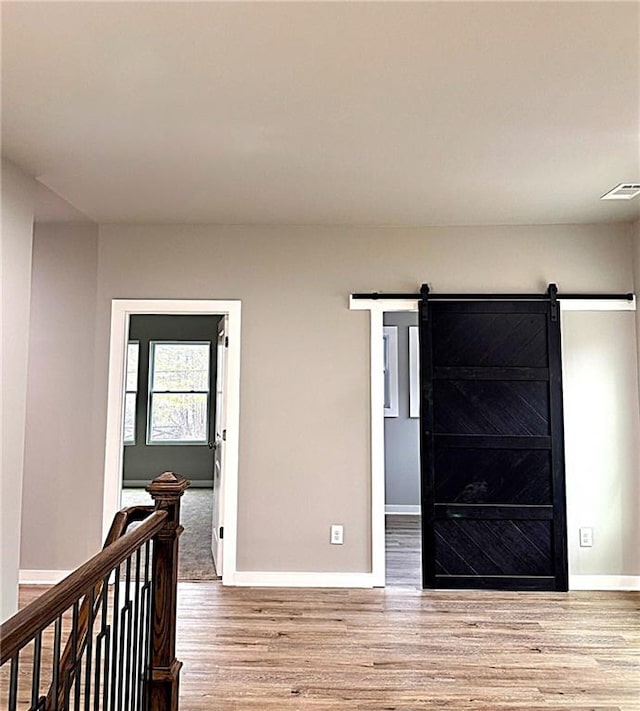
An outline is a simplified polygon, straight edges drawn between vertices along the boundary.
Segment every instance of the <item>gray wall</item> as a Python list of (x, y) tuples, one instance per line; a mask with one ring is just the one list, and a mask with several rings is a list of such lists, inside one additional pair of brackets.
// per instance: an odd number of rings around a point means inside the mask
[(385, 439), (385, 502), (387, 506), (420, 506), (419, 418), (409, 418), (409, 327), (418, 325), (418, 312), (400, 312), (384, 314), (384, 326), (398, 326), (398, 367), (399, 417), (385, 417), (384, 425)]
[(213, 451), (206, 445), (196, 445), (178, 446), (166, 444), (147, 446), (146, 440), (149, 364), (149, 344), (151, 340), (186, 340), (209, 341), (211, 350), (210, 391), (210, 441), (213, 441), (215, 402), (216, 352), (218, 316), (185, 316), (133, 315), (130, 319), (129, 339), (139, 341), (138, 395), (136, 413), (136, 444), (124, 445), (123, 470), (123, 483), (124, 487), (146, 485), (153, 478), (164, 471), (176, 471), (191, 479), (192, 485), (211, 487), (213, 483)]
[[(25, 454), (21, 562), (21, 569), (67, 569), (95, 554), (101, 543), (89, 526), (88, 534), (82, 533), (76, 518), (100, 521), (102, 515), (99, 474), (92, 459), (96, 451), (104, 450), (104, 436), (100, 436), (94, 392), (95, 354), (95, 324), (97, 277), (97, 225), (35, 224), (34, 239)], [(69, 565), (68, 550), (74, 550), (74, 565)]]
[(0, 619), (4, 620), (17, 610), (18, 570), (19, 565), (26, 411), (27, 371), (31, 286), (31, 271), (35, 183), (11, 163), (3, 158), (1, 170), (2, 184), (1, 251), (1, 316), (2, 348), (1, 352), (2, 402), (0, 413), (1, 432), (0, 543), (0, 558), (2, 574), (0, 593)]
[[(371, 570), (370, 509), (370, 314), (348, 310), (348, 295), (354, 291), (412, 291), (425, 280), (440, 291), (540, 291), (552, 280), (568, 291), (624, 291), (633, 289), (631, 226), (625, 225), (489, 226), (470, 228), (355, 228), (164, 225), (102, 225), (98, 242), (97, 310), (86, 338), (95, 338), (94, 387), (95, 430), (92, 449), (76, 466), (86, 477), (82, 495), (74, 495), (75, 524), (85, 535), (51, 544), (50, 528), (37, 525), (24, 540), (23, 551), (33, 568), (71, 568), (81, 562), (87, 544), (95, 551), (100, 546), (102, 501), (111, 298), (181, 298), (242, 299), (238, 568), (247, 571), (367, 572)], [(51, 509), (66, 509), (74, 485), (64, 466), (54, 460), (39, 473), (48, 495), (30, 497), (29, 518), (45, 521)], [(345, 545), (331, 547), (328, 534), (331, 522), (345, 525)], [(617, 543), (626, 553), (637, 546), (632, 531), (624, 530)], [(77, 414), (63, 401), (56, 414), (61, 421), (76, 420)], [(48, 371), (56, 373), (56, 354), (52, 354)], [(50, 282), (51, 298), (56, 299), (56, 283)], [(596, 564), (586, 573), (598, 574)]]

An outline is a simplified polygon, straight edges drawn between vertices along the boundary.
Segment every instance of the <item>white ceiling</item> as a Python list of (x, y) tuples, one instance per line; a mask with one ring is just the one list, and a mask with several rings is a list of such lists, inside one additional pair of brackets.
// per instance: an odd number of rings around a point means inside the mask
[(95, 221), (445, 225), (628, 221), (640, 217), (640, 198), (629, 202), (599, 202), (599, 197), (619, 182), (640, 181), (639, 66), (639, 4), (635, 2), (480, 3), (234, 3), (4, 2), (2, 6), (2, 153)]

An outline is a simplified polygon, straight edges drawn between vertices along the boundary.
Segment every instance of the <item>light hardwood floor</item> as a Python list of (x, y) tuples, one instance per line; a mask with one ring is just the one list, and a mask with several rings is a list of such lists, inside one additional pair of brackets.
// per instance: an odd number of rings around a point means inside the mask
[(391, 587), (398, 587), (407, 586), (415, 588), (422, 588), (421, 557), (421, 517), (417, 515), (385, 515), (386, 537), (386, 586)]
[(178, 644), (184, 666), (181, 691), (182, 709), (232, 711), (263, 709), (306, 709), (382, 710), (444, 709), (493, 711), (497, 709), (636, 711), (640, 708), (640, 595), (636, 593), (565, 593), (425, 592), (410, 589), (364, 590), (299, 590), (227, 588), (213, 584), (182, 584), (180, 590)]
[[(564, 593), (428, 592), (405, 587), (382, 590), (342, 590), (226, 588), (217, 583), (179, 583), (178, 614), (178, 656), (183, 662), (180, 698), (182, 711), (326, 710), (373, 711), (444, 709), (459, 711), (531, 710), (542, 711), (640, 711), (640, 593)], [(35, 598), (43, 588), (23, 588), (22, 605)]]

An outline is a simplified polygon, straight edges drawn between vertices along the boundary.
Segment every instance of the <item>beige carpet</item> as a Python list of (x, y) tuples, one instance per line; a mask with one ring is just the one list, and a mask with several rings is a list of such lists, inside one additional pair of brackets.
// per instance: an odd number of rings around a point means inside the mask
[[(178, 576), (180, 580), (201, 581), (217, 579), (211, 551), (212, 521), (212, 489), (187, 489), (183, 496), (181, 506), (181, 519), (184, 530), (180, 540)], [(153, 504), (152, 499), (144, 489), (128, 488), (122, 491), (122, 506)]]

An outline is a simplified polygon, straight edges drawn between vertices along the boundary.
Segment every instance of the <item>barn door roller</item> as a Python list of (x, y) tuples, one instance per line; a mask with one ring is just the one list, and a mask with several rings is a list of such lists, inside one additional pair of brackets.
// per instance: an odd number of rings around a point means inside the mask
[(423, 307), (422, 312), (422, 319), (428, 322), (429, 316), (428, 302), (430, 290), (429, 285), (425, 283), (421, 285), (420, 291), (420, 295), (421, 303)]
[(550, 302), (550, 311), (551, 321), (558, 321), (558, 289), (556, 283), (550, 283), (548, 287), (547, 292)]

